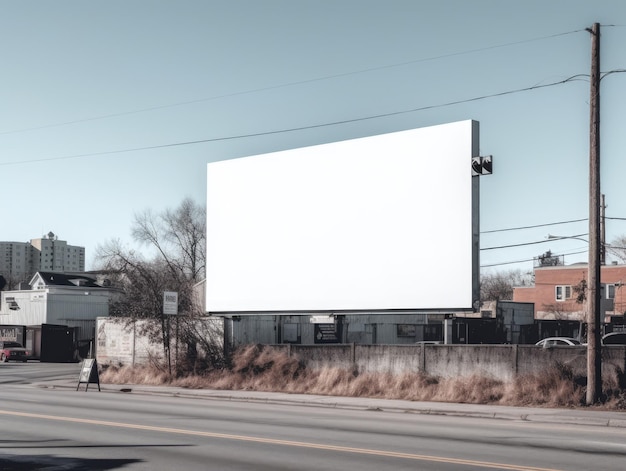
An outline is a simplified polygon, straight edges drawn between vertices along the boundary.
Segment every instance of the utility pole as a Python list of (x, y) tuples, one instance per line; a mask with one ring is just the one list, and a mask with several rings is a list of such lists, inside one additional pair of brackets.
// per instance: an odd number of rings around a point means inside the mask
[(601, 356), (602, 352), (601, 337), (600, 285), (601, 281), (600, 248), (601, 239), (600, 228), (600, 24), (595, 22), (589, 31), (592, 39), (590, 89), (590, 156), (589, 179), (589, 253), (588, 276), (587, 317), (588, 326), (587, 339), (587, 383), (586, 402), (588, 406), (598, 402), (602, 393), (602, 387)]

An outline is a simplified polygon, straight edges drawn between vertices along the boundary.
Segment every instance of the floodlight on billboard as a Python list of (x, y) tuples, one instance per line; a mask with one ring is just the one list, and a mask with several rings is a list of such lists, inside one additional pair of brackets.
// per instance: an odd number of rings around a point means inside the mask
[(472, 170), (472, 176), (490, 175), (493, 171), (492, 156), (488, 155), (489, 156), (477, 156), (472, 158), (472, 164), (471, 162)]

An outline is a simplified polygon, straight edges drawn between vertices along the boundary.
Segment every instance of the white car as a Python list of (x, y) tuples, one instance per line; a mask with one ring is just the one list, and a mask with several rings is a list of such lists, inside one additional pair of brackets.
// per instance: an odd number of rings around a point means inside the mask
[(579, 346), (583, 344), (580, 341), (574, 338), (564, 337), (550, 337), (541, 340), (534, 345), (545, 347), (562, 346)]

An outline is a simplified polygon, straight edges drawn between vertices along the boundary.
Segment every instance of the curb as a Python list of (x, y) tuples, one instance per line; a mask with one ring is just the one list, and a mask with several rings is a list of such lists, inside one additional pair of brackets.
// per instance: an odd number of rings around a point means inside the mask
[[(410, 402), (405, 405), (398, 405), (386, 399), (368, 399), (364, 401), (353, 398), (338, 398), (331, 396), (324, 396), (280, 397), (290, 395), (281, 393), (260, 393), (256, 395), (243, 392), (235, 394), (222, 391), (192, 390), (178, 388), (148, 387), (133, 385), (101, 385), (101, 392), (94, 388), (90, 390), (97, 392), (151, 395), (235, 402), (242, 402), (343, 409), (349, 410), (378, 411), (424, 415), (435, 415), (457, 417), (463, 417), (571, 425), (626, 428), (626, 413), (614, 412), (622, 417), (612, 417), (610, 411), (584, 411), (576, 416), (575, 411), (566, 409), (553, 410), (547, 409), (543, 412), (536, 408), (517, 410), (512, 406), (510, 411), (501, 409), (507, 406), (497, 406), (462, 404), (464, 408), (479, 408), (483, 410), (465, 410), (451, 408), (449, 404), (441, 403), (441, 408), (412, 406)], [(76, 383), (53, 382), (32, 384), (36, 387), (46, 389), (67, 389), (76, 390)], [(606, 416), (592, 416), (595, 412), (599, 412)]]

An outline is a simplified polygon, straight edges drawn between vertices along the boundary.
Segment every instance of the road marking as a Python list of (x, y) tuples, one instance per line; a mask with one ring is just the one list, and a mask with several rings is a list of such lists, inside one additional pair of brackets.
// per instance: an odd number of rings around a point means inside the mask
[(358, 454), (414, 460), (436, 462), (513, 471), (560, 471), (550, 468), (543, 468), (491, 462), (470, 460), (381, 450), (321, 444), (230, 434), (198, 431), (174, 428), (115, 422), (101, 420), (66, 417), (32, 413), (0, 410), (0, 415), (41, 419), (121, 428), (151, 431), (229, 440), (233, 440), (322, 450)]

